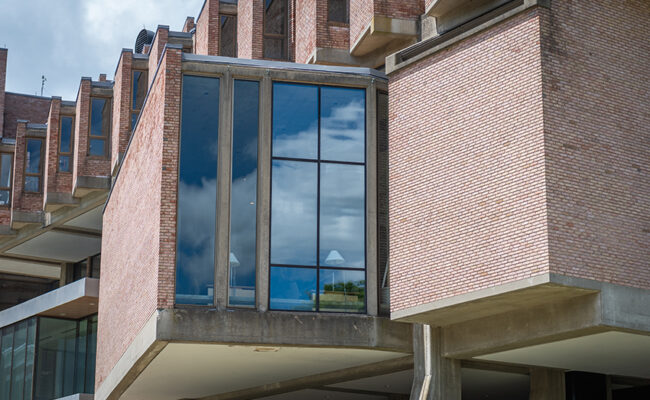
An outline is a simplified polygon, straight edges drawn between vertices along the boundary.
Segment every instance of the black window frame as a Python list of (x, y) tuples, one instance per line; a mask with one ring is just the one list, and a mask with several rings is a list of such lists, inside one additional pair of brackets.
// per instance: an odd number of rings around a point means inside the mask
[[(23, 192), (28, 193), (35, 194), (39, 194), (43, 192), (43, 170), (45, 146), (45, 139), (41, 137), (25, 136), (25, 154), (23, 168), (24, 173), (23, 180)], [(31, 173), (27, 172), (27, 163), (28, 159), (27, 155), (28, 151), (28, 144), (30, 140), (37, 140), (41, 142), (41, 147), (39, 157), (39, 173)], [(27, 177), (37, 177), (39, 180), (39, 186), (37, 191), (26, 190), (27, 184)]]
[[(90, 96), (90, 101), (88, 125), (87, 157), (98, 159), (105, 159), (109, 157), (110, 153), (110, 146), (112, 110), (112, 98), (104, 96)], [(102, 136), (92, 135), (92, 114), (93, 110), (92, 103), (94, 99), (100, 99), (105, 100), (109, 107), (107, 128), (107, 132), (103, 132)], [(104, 155), (93, 155), (90, 148), (92, 140), (104, 140)]]
[[(73, 115), (61, 115), (59, 119), (59, 136), (57, 160), (57, 172), (62, 173), (72, 173), (74, 156), (74, 146), (75, 116)], [(61, 150), (61, 146), (62, 140), (61, 141), (63, 118), (71, 118), (70, 146), (69, 152), (65, 152)], [(60, 165), (60, 158), (63, 157), (69, 157), (70, 171), (65, 171), (61, 170)]]
[[(368, 246), (367, 239), (368, 219), (367, 154), (368, 142), (367, 111), (367, 92), (364, 91), (364, 162), (321, 160), (321, 88), (326, 87), (344, 87), (339, 85), (331, 85), (315, 83), (306, 83), (289, 81), (273, 80), (272, 85), (276, 83), (285, 83), (309, 86), (314, 86), (318, 88), (318, 110), (317, 155), (315, 159), (280, 156), (273, 156), (273, 138), (271, 138), (269, 176), (269, 236), (268, 251), (269, 255), (267, 303), (269, 311), (280, 312), (298, 312), (303, 313), (307, 312), (345, 314), (367, 314), (368, 310)], [(272, 225), (273, 183), (273, 164), (275, 160), (284, 161), (305, 162), (316, 163), (317, 167), (316, 250), (316, 266), (271, 263), (272, 238), (271, 229)], [(348, 268), (321, 266), (320, 260), (321, 178), (321, 164), (333, 164), (363, 166), (364, 170), (364, 268)], [(315, 310), (296, 310), (276, 309), (271, 307), (271, 276), (273, 267), (307, 269), (316, 269), (316, 297)], [(320, 270), (349, 271), (363, 271), (365, 283), (364, 308), (358, 312), (346, 311), (320, 311)], [(271, 110), (274, 105), (272, 88), (271, 93)], [(348, 86), (349, 88), (366, 89), (365, 87), (358, 87)], [(273, 117), (271, 123), (271, 136), (273, 131)]]
[[(266, 30), (267, 9), (266, 0), (262, 3), (264, 7), (263, 11), (262, 30), (262, 58), (264, 59), (282, 61), (290, 61), (289, 50), (289, 0), (271, 0), (271, 5), (273, 1), (284, 1), (285, 11), (283, 20), (284, 26), (284, 34), (267, 33)], [(266, 57), (265, 52), (265, 47), (264, 43), (266, 39), (280, 39), (284, 41), (283, 48), (285, 58), (276, 58)]]

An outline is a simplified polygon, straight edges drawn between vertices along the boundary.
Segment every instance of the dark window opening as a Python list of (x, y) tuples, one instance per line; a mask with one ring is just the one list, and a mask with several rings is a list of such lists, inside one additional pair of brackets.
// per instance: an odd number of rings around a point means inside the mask
[(219, 55), (229, 57), (237, 57), (237, 17), (235, 16), (222, 14), (220, 17), (220, 50)]
[(331, 22), (335, 22), (347, 24), (349, 23), (349, 0), (328, 0), (328, 20)]
[(41, 189), (42, 168), (43, 148), (43, 139), (27, 138), (26, 143), (25, 172), (25, 181), (24, 192), (40, 193)]
[(69, 283), (84, 278), (100, 278), (100, 273), (101, 255), (97, 253), (97, 255), (89, 257), (74, 264), (73, 264), (68, 276), (67, 282)]
[(0, 153), (0, 206), (9, 206), (11, 199), (12, 169), (13, 165), (13, 153)]
[(60, 172), (71, 172), (72, 164), (72, 154), (73, 136), (74, 118), (71, 116), (62, 116), (61, 118), (59, 136), (59, 159), (58, 168)]
[(91, 107), (90, 126), (89, 145), (88, 154), (92, 156), (107, 157), (108, 142), (110, 133), (111, 115), (111, 103), (109, 98), (91, 98)]
[(131, 122), (131, 127), (132, 131), (135, 127), (135, 124), (141, 111), (147, 91), (148, 81), (148, 71), (134, 70), (132, 77), (132, 99)]
[(287, 15), (288, 13), (287, 0), (265, 0), (264, 26), (263, 35), (263, 57), (269, 59), (284, 60), (288, 60), (287, 37), (288, 30), (287, 28), (288, 22)]

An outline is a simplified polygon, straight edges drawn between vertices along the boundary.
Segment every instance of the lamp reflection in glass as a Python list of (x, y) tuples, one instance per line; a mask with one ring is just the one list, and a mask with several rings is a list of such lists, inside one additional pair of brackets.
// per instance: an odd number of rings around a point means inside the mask
[(337, 250), (331, 250), (328, 255), (326, 259), (326, 264), (331, 265), (336, 265), (334, 266), (342, 265), (345, 261), (345, 260)]
[(240, 262), (239, 261), (233, 252), (230, 252), (229, 256), (230, 272), (230, 283), (231, 287), (235, 287), (236, 277), (236, 268), (240, 266)]

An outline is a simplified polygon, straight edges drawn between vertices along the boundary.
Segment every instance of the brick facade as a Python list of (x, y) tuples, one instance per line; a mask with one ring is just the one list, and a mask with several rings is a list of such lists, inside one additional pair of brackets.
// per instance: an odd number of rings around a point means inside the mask
[(0, 137), (3, 137), (4, 118), (5, 98), (6, 73), (6, 69), (8, 49), (0, 48)]
[(263, 55), (262, 39), (263, 31), (263, 22), (264, 0), (243, 0), (238, 2), (237, 31), (238, 57), (252, 59), (261, 59)]
[(402, 19), (417, 20), (424, 12), (424, 3), (420, 0), (356, 0), (350, 2), (350, 38), (349, 40), (352, 45), (357, 42), (372, 20), (374, 16), (379, 16)]
[(389, 83), (390, 233), (390, 271), (392, 311), (549, 272), (546, 220), (546, 183), (544, 173), (544, 137), (539, 13), (535, 8), (391, 75)]
[(220, 27), (219, 4), (219, 0), (206, 0), (196, 23), (195, 40), (195, 53), (203, 55), (219, 55), (219, 41)]
[(35, 212), (42, 211), (43, 207), (43, 174), (41, 174), (39, 192), (27, 192), (24, 190), (25, 182), (26, 141), (28, 137), (33, 137), (42, 139), (43, 143), (41, 149), (41, 168), (43, 168), (43, 164), (45, 160), (43, 153), (45, 150), (45, 131), (39, 132), (32, 132), (28, 129), (27, 122), (21, 121), (17, 122), (15, 151), (14, 156), (13, 176), (12, 199), (12, 210), (24, 212)]
[(317, 30), (318, 26), (317, 21), (318, 17), (317, 10), (317, 4), (319, 0), (314, 1), (306, 1), (298, 2), (296, 6), (295, 30), (296, 34), (296, 40), (295, 57), (297, 62), (306, 63), (317, 46)]
[(180, 50), (168, 48), (165, 53), (133, 137), (130, 149), (125, 158), (105, 211), (103, 221), (102, 252), (111, 256), (102, 259), (102, 280), (100, 294), (96, 386), (100, 385), (145, 323), (156, 309), (172, 307), (174, 299), (175, 263), (175, 247), (176, 179), (180, 114), (181, 56)]
[(47, 122), (50, 106), (50, 98), (12, 93), (5, 93), (4, 118), (4, 122), (3, 137), (12, 138), (16, 138), (17, 120), (25, 120), (31, 123), (43, 124)]
[(548, 195), (549, 253), (552, 271), (561, 274), (650, 289), (650, 112), (650, 73), (650, 3), (642, 0), (611, 2), (601, 0), (586, 2), (552, 2), (552, 7), (543, 14), (542, 24), (545, 146)]
[(132, 67), (133, 55), (131, 51), (123, 49), (114, 78), (113, 93), (112, 131), (111, 140), (111, 170), (113, 171), (119, 160), (119, 155), (125, 152), (131, 132), (131, 126), (132, 84)]

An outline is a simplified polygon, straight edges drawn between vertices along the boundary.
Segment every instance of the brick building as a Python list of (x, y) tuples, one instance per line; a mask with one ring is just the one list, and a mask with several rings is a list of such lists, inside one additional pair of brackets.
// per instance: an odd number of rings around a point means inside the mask
[(642, 399), (650, 397), (650, 83), (650, 5), (647, 1), (491, 0), (206, 0), (197, 17), (187, 17), (180, 33), (163, 26), (138, 34), (134, 48), (120, 52), (113, 79), (81, 77), (76, 100), (48, 98), (5, 92), (7, 49), (0, 49), (0, 399), (359, 399)]

